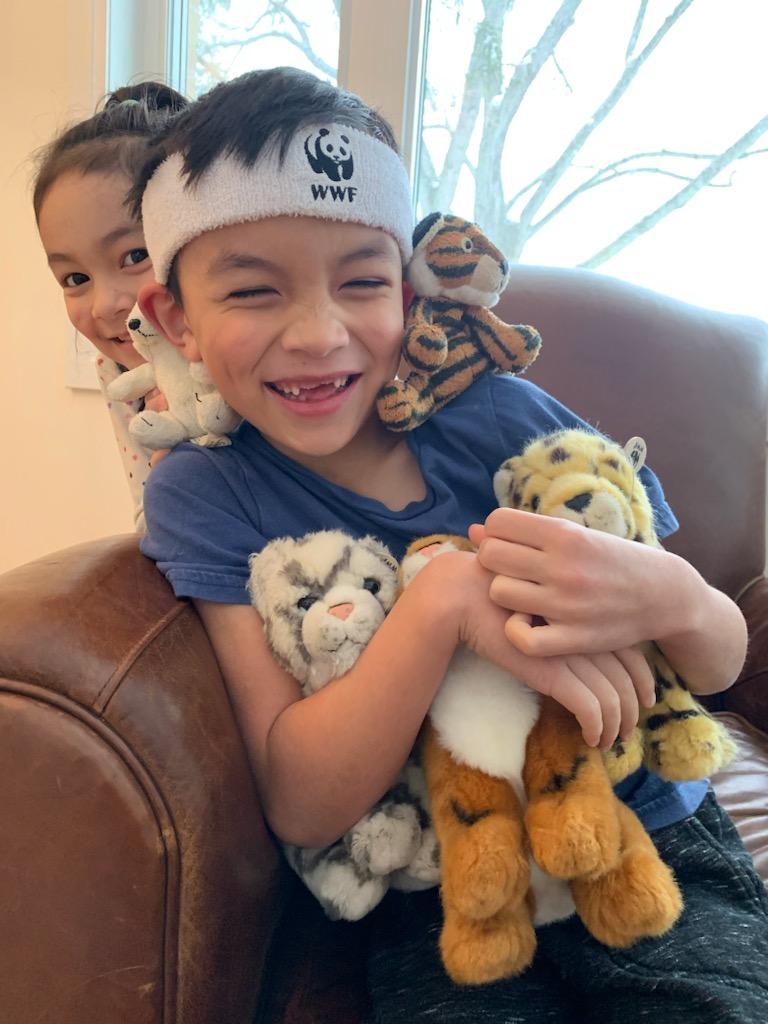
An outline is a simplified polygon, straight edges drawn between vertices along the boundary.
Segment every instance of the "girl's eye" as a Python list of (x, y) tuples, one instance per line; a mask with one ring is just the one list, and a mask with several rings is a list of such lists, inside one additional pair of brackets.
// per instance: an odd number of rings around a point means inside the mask
[(129, 251), (123, 258), (123, 266), (136, 266), (146, 261), (150, 257), (146, 248), (137, 248)]
[(63, 288), (75, 288), (89, 281), (88, 275), (80, 272), (74, 272), (65, 276), (62, 281)]
[(363, 582), (363, 589), (368, 590), (371, 594), (375, 595), (379, 592), (381, 587), (379, 581), (373, 578), (366, 578)]
[(301, 598), (297, 602), (297, 607), (303, 611), (308, 611), (311, 606), (316, 603), (319, 599), (317, 596), (309, 594)]

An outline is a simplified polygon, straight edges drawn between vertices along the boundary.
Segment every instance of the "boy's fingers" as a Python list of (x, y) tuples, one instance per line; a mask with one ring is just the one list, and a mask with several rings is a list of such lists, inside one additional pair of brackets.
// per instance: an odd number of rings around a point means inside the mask
[(582, 730), (585, 742), (592, 747), (598, 746), (604, 733), (602, 708), (594, 693), (585, 686), (570, 673), (562, 673), (549, 680), (545, 692), (573, 714)]
[(653, 673), (641, 648), (636, 646), (617, 651), (616, 656), (622, 663), (631, 677), (634, 689), (640, 704), (647, 708), (653, 707), (656, 702), (656, 686)]

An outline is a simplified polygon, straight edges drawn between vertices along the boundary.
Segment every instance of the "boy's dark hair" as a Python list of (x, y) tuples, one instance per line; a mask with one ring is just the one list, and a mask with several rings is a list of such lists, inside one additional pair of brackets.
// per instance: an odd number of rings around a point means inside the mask
[(147, 182), (159, 164), (169, 155), (178, 152), (184, 155), (184, 170), (189, 185), (198, 179), (220, 155), (233, 155), (247, 167), (253, 166), (264, 149), (278, 147), (282, 159), (296, 132), (306, 125), (322, 123), (344, 125), (358, 129), (384, 142), (397, 152), (398, 148), (392, 128), (386, 120), (357, 96), (318, 78), (310, 73), (291, 67), (280, 67), (246, 73), (233, 80), (219, 84), (191, 105), (156, 138), (152, 154), (139, 176), (130, 197), (135, 215), (140, 216), (141, 201)]
[(147, 159), (147, 141), (174, 115), (188, 106), (188, 101), (180, 93), (161, 83), (150, 81), (121, 87), (109, 95), (100, 109), (90, 117), (71, 125), (44, 147), (36, 156), (37, 170), (33, 184), (33, 204), (36, 220), (48, 190), (62, 174), (75, 170), (83, 173), (121, 171), (133, 182)]
[[(147, 183), (158, 166), (174, 152), (183, 154), (188, 186), (201, 177), (219, 156), (232, 155), (247, 167), (254, 166), (262, 152), (276, 147), (282, 160), (297, 131), (307, 125), (322, 123), (344, 125), (363, 131), (399, 152), (393, 130), (385, 118), (358, 97), (307, 72), (290, 66), (248, 72), (230, 81), (218, 84), (171, 121), (154, 139), (149, 157), (127, 199), (135, 217), (140, 218), (142, 199)], [(179, 305), (183, 304), (174, 260), (169, 273), (167, 287)]]

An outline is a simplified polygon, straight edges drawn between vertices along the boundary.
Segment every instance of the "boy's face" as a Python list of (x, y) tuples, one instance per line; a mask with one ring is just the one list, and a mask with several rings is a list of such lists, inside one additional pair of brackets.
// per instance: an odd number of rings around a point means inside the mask
[(129, 216), (124, 200), (131, 183), (123, 174), (69, 171), (55, 180), (45, 196), (40, 210), (38, 227), (51, 269), (62, 288), (68, 317), (77, 330), (92, 342), (101, 353), (131, 369), (144, 361), (133, 348), (126, 323), (141, 286), (152, 279), (153, 275), (140, 224)]
[(266, 436), (275, 447), (298, 460), (334, 455), (372, 430), (380, 430), (373, 403), (381, 386), (396, 374), (403, 333), (402, 259), (395, 240), (381, 229), (314, 218), (285, 216), (217, 229), (199, 236), (183, 248), (176, 263), (184, 310), (176, 309), (177, 325), (160, 324), (191, 360), (203, 359), (213, 381), (227, 402)]

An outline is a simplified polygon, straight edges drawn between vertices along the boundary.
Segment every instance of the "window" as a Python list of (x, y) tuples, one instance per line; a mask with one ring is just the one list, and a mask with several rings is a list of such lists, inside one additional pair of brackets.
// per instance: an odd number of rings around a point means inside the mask
[[(759, 0), (731, 0), (727, 7), (704, 0), (441, 0), (240, 0), (131, 0), (112, 7), (130, 8), (136, 25), (151, 25), (133, 51), (145, 54), (133, 73), (156, 74), (161, 64), (190, 95), (250, 67), (288, 63), (306, 67), (359, 93), (385, 113), (398, 131), (416, 183), (417, 215), (442, 207), (478, 220), (514, 261), (590, 267), (702, 305), (768, 318), (768, 295), (763, 240), (768, 234), (768, 204), (764, 198), (768, 169), (768, 83), (763, 50), (768, 33), (768, 7)], [(124, 28), (113, 36), (124, 53), (129, 35)]]
[(587, 0), (431, 0), (417, 193), (419, 214), (442, 208), (478, 220), (513, 261), (593, 268), (701, 304), (768, 318), (764, 240), (768, 231), (768, 202), (764, 199), (768, 170), (768, 96), (764, 46), (768, 33), (768, 8), (758, 0), (731, 0), (726, 15), (721, 5), (693, 0), (653, 0), (612, 4)]

